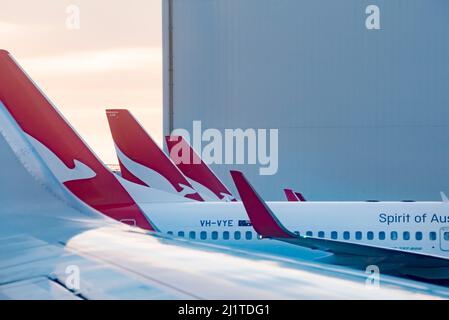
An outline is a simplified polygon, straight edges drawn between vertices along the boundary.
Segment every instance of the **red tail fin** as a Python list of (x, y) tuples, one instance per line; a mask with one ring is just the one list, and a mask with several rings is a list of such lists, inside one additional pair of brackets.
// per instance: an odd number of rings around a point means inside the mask
[(115, 143), (122, 174), (125, 179), (169, 192), (174, 192), (191, 199), (203, 202), (202, 198), (183, 175), (146, 132), (128, 110), (122, 109), (112, 109), (106, 111), (111, 132)]
[(273, 238), (292, 238), (295, 236), (290, 232), (280, 223), (271, 210), (252, 187), (241, 172), (237, 171), (231, 171), (231, 174), (252, 225), (256, 232), (260, 234), (262, 237)]
[(107, 170), (58, 112), (45, 96), (34, 84), (6, 51), (0, 51), (0, 107), (4, 107), (15, 120), (20, 128), (25, 132), (30, 142), (55, 176), (62, 183), (77, 197), (88, 205), (108, 216), (120, 221), (134, 222), (137, 226), (149, 230), (154, 230), (138, 206), (111, 172)]
[[(192, 180), (196, 189), (203, 195), (209, 195), (210, 198), (216, 198), (220, 200), (231, 201), (237, 201), (230, 191), (228, 189), (213, 172), (206, 163), (202, 160), (191, 146), (180, 136), (166, 136), (165, 138), (169, 153), (172, 160), (185, 176)], [(187, 161), (176, 161), (179, 159)], [(188, 155), (184, 154), (185, 151)]]
[(294, 192), (293, 190), (289, 189), (284, 189), (284, 192), (288, 201), (293, 202), (298, 202), (298, 201), (302, 202), (306, 202), (306, 200), (302, 194), (298, 192)]
[(296, 194), (292, 191), (294, 190), (288, 189), (284, 189), (284, 192), (288, 201), (291, 202), (299, 202), (299, 198), (297, 198)]

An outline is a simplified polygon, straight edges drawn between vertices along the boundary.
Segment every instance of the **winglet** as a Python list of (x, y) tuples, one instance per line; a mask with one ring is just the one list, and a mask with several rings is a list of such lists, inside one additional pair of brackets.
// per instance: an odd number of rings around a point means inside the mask
[(299, 198), (297, 196), (293, 191), (294, 190), (288, 189), (284, 189), (284, 192), (288, 201), (291, 202), (299, 202)]
[(449, 200), (445, 193), (442, 191), (440, 193), (442, 200), (443, 203), (449, 203)]
[(253, 188), (244, 176), (242, 172), (236, 171), (231, 171), (231, 175), (238, 191), (252, 225), (258, 234), (265, 238), (293, 238), (296, 236), (287, 230), (277, 219), (274, 214)]
[(300, 193), (299, 192), (295, 192), (295, 194), (300, 201), (302, 202), (306, 202), (306, 200), (304, 196)]

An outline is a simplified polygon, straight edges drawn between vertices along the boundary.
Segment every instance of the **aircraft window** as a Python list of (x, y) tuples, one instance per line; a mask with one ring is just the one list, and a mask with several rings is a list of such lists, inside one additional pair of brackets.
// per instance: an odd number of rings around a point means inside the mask
[(385, 232), (381, 231), (381, 233), (380, 231), (378, 235), (379, 239), (380, 240), (385, 240), (386, 236)]
[(331, 234), (331, 238), (333, 239), (337, 239), (338, 237), (338, 233), (336, 231), (332, 231)]
[(223, 234), (223, 239), (225, 240), (229, 240), (230, 236), (229, 232), (228, 231), (224, 231)]
[(323, 231), (319, 231), (318, 234), (319, 239), (320, 238), (324, 238), (325, 236), (325, 232)]
[(367, 239), (369, 240), (373, 240), (374, 238), (374, 233), (371, 231), (370, 230), (367, 234)]
[(173, 232), (172, 231), (168, 231), (167, 234), (169, 235), (173, 235)]
[(206, 240), (207, 238), (207, 232), (206, 231), (202, 231), (201, 233), (200, 231), (200, 239), (202, 240)]
[(356, 241), (357, 240), (361, 240), (362, 238), (362, 232), (361, 231), (357, 231), (355, 234)]
[(196, 232), (194, 231), (190, 231), (189, 234), (189, 238), (191, 239), (195, 239), (196, 237)]
[(306, 236), (313, 237), (313, 232), (311, 231), (307, 231), (306, 234)]
[(179, 237), (184, 237), (185, 235), (186, 234), (182, 231), (179, 231), (178, 234)]
[(436, 232), (430, 232), (429, 236), (430, 240), (435, 241), (437, 237), (436, 234)]
[(349, 240), (350, 238), (350, 232), (349, 231), (345, 231), (343, 234), (343, 239), (345, 240)]
[(236, 240), (240, 240), (241, 238), (241, 232), (239, 231), (235, 231), (234, 234), (234, 239)]
[(212, 241), (213, 240), (217, 240), (218, 238), (218, 232), (217, 231), (213, 231), (211, 234)]
[(397, 240), (398, 238), (398, 233), (396, 231), (392, 231), (390, 235), (391, 236), (391, 240)]
[(264, 238), (259, 234), (257, 234), (257, 238), (258, 240), (262, 240)]
[(415, 235), (416, 240), (422, 240), (423, 238), (423, 236), (422, 232), (416, 232)]
[(247, 231), (245, 234), (246, 241), (247, 240), (251, 240), (252, 238), (252, 232), (251, 231)]
[(449, 232), (444, 232), (444, 233), (443, 237), (445, 241), (449, 241)]
[(403, 239), (406, 240), (410, 240), (410, 233), (408, 231), (404, 231), (406, 232), (403, 232)]

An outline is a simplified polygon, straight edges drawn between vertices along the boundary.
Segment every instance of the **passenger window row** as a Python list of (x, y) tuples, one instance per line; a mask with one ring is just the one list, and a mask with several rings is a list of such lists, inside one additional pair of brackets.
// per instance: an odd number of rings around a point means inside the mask
[[(355, 231), (351, 238), (351, 232), (345, 230), (339, 237), (339, 233), (336, 231), (329, 232), (331, 240), (375, 240), (376, 236), (378, 240), (388, 240), (386, 239), (395, 241), (399, 239), (400, 232), (392, 231), (388, 233), (381, 231), (376, 234), (372, 231), (367, 231), (365, 237), (362, 231)], [(236, 231), (232, 233), (232, 240), (242, 240), (242, 232)], [(253, 240), (253, 232), (249, 231), (243, 232), (244, 240)], [(202, 230), (199, 234), (199, 240), (207, 240), (209, 236), (208, 232)], [(424, 239), (423, 232), (418, 231), (414, 233), (414, 239), (420, 241)], [(212, 231), (210, 234), (210, 240), (219, 240), (219, 231)], [(231, 233), (225, 230), (222, 234), (222, 240), (231, 240)], [(411, 240), (411, 233), (405, 230), (402, 234), (402, 240)], [(437, 232), (429, 232), (428, 239), (432, 241), (437, 241)], [(188, 238), (193, 240), (197, 238), (197, 233), (191, 230), (188, 234)], [(326, 236), (325, 231), (317, 231), (317, 238), (325, 238)], [(314, 237), (314, 232), (310, 231), (306, 231), (306, 237)], [(177, 234), (178, 237), (185, 237), (185, 232), (180, 230)], [(299, 236), (301, 233), (295, 230), (295, 234)], [(169, 231), (168, 234), (173, 235), (173, 231)], [(257, 234), (256, 239), (262, 239)], [(449, 237), (449, 232), (445, 237)]]
[[(232, 235), (233, 240), (241, 240), (242, 238), (246, 240), (252, 240), (254, 236), (252, 231), (247, 231), (243, 233), (239, 231), (234, 231)], [(201, 240), (205, 240), (209, 239), (214, 240), (218, 240), (219, 238), (219, 232), (217, 231), (213, 231), (209, 233), (205, 231), (201, 231), (200, 233), (199, 231), (199, 239)], [(231, 234), (229, 231), (225, 231), (223, 232), (222, 233), (222, 239), (225, 240), (231, 240)], [(193, 240), (198, 238), (197, 237), (197, 233), (195, 231), (192, 231), (188, 232), (188, 238)], [(179, 231), (177, 234), (178, 237), (185, 237), (186, 233), (183, 231)], [(168, 235), (174, 235), (174, 231), (170, 231), (166, 233), (170, 234)], [(255, 238), (260, 239), (258, 236)]]
[[(388, 234), (382, 230), (376, 234), (372, 231), (366, 232), (365, 237), (362, 231), (355, 231), (351, 238), (351, 232), (345, 231), (341, 234), (339, 239), (339, 234), (337, 231), (331, 231), (330, 234), (330, 239), (335, 240), (340, 239), (345, 240), (364, 240), (362, 239), (371, 240), (375, 240), (376, 236), (378, 240), (387, 240), (387, 236), (392, 241), (399, 240), (400, 233), (396, 231), (392, 231)], [(405, 231), (401, 234), (403, 240), (411, 240), (412, 236), (409, 231)], [(414, 233), (414, 239), (420, 241), (424, 238), (423, 232), (418, 231)], [(428, 236), (429, 240), (433, 241), (437, 240), (437, 232), (429, 232)], [(325, 238), (326, 236), (324, 231), (317, 231), (317, 238)], [(306, 231), (306, 237), (314, 237), (314, 232), (310, 231)], [(295, 231), (295, 234), (300, 235), (300, 231)]]

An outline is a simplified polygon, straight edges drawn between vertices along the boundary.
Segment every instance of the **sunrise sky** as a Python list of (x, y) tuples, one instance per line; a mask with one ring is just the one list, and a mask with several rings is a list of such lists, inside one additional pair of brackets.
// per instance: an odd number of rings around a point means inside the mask
[[(159, 144), (162, 140), (162, 46), (161, 23), (161, 0), (133, 0), (127, 1), (93, 0), (41, 0), (37, 1), (21, 0), (0, 0), (0, 49), (8, 50), (77, 130), (102, 160), (108, 164), (117, 162), (104, 110), (108, 108), (129, 108)], [(67, 20), (73, 11), (67, 11), (70, 4), (79, 7), (80, 30), (67, 28)]]

